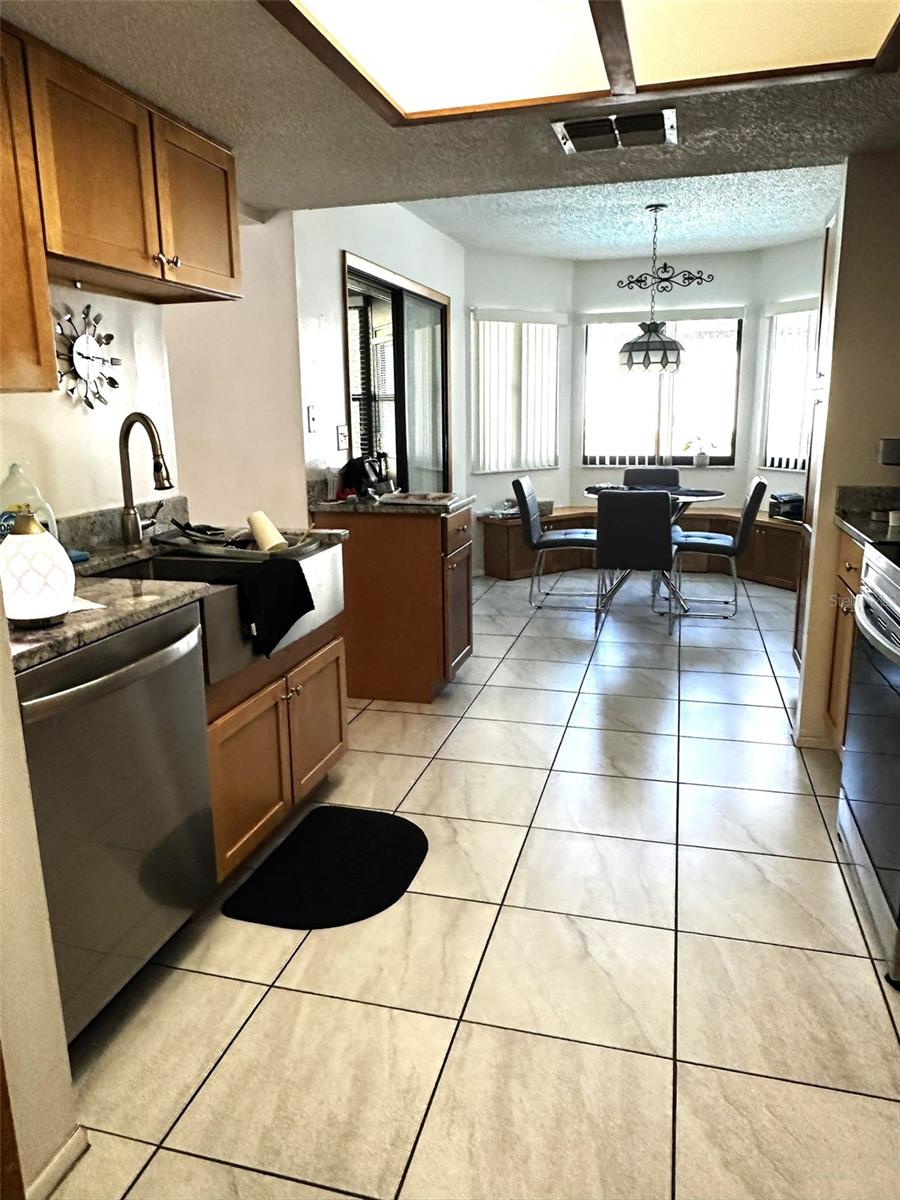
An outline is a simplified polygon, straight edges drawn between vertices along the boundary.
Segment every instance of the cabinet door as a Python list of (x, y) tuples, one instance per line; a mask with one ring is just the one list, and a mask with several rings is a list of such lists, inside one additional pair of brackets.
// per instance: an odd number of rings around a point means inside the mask
[(28, 45), (28, 65), (47, 252), (158, 278), (162, 272), (155, 258), (160, 248), (149, 111), (140, 103), (74, 64), (46, 50)]
[(291, 807), (291, 785), (288, 710), (285, 681), (279, 679), (208, 726), (208, 739), (211, 793), (218, 875), (222, 880), (285, 818)]
[(162, 246), (165, 258), (164, 277), (175, 282), (228, 294), (237, 294), (240, 289), (240, 270), (235, 165), (232, 155), (201, 136), (166, 118), (153, 113), (153, 132)]
[(294, 802), (304, 798), (338, 761), (346, 750), (346, 674), (344, 640), (338, 638), (301, 664), (287, 676), (293, 787)]
[(21, 41), (4, 32), (0, 47), (3, 74), (0, 78), (0, 99), (2, 103), (2, 133), (0, 137), (0, 260), (2, 264), (2, 287), (0, 291), (0, 391), (53, 391), (57, 385), (54, 344), (39, 198), (38, 194)]
[(461, 664), (472, 652), (472, 608), (471, 545), (466, 545), (444, 560), (443, 569), (444, 640), (445, 678), (450, 679)]
[(836, 610), (827, 711), (835, 732), (836, 745), (842, 745), (845, 732), (855, 630), (855, 622), (853, 612), (853, 594), (839, 578), (836, 582)]

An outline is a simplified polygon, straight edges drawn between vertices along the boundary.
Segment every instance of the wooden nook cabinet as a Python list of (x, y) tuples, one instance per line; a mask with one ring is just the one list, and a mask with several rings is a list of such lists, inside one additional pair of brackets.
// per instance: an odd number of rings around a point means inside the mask
[[(285, 671), (293, 651), (290, 647), (239, 676), (207, 688), (207, 705), (211, 719), (208, 726), (211, 796), (218, 875), (221, 880), (258, 847), (286, 818), (339, 761), (346, 749), (346, 673), (343, 638), (336, 637), (312, 651)], [(248, 686), (255, 687), (255, 672), (268, 669), (278, 675), (224, 711), (220, 709)]]
[(48, 281), (43, 248), (43, 231), (32, 142), (22, 42), (9, 34), (0, 39), (2, 120), (2, 139), (0, 143), (0, 260), (2, 264), (2, 286), (0, 290), (0, 390), (7, 392), (51, 391), (57, 386), (55, 347), (51, 323)]
[[(797, 588), (800, 576), (802, 526), (761, 515), (757, 516), (749, 547), (738, 560), (738, 575), (742, 578), (793, 590)], [(503, 579), (527, 578), (532, 573), (535, 555), (524, 545), (519, 517), (505, 518), (482, 516), (485, 571), (487, 575)], [(694, 513), (690, 509), (678, 522), (684, 530), (699, 530), (735, 534), (740, 514), (737, 509), (705, 508), (699, 505)], [(544, 529), (593, 528), (596, 521), (596, 507), (592, 505), (562, 507), (541, 522)], [(565, 550), (547, 553), (543, 570), (547, 573), (594, 566), (591, 551), (576, 552)], [(684, 571), (727, 573), (730, 567), (725, 559), (698, 553), (685, 553), (681, 558)]]

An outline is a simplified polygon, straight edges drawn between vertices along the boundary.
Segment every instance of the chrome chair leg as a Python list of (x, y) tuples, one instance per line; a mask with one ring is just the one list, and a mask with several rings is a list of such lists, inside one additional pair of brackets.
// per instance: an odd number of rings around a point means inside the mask
[(528, 597), (530, 607), (537, 609), (543, 607), (543, 603), (535, 603), (534, 598), (535, 583), (537, 580), (538, 588), (538, 592), (542, 597), (546, 594), (542, 591), (540, 584), (540, 579), (542, 574), (545, 551), (538, 550), (536, 556), (531, 578)]
[(691, 607), (690, 612), (692, 616), (707, 619), (731, 619), (737, 614), (739, 603), (739, 591), (736, 558), (732, 555), (716, 555), (709, 551), (702, 551), (713, 557), (727, 557), (732, 581), (732, 597), (723, 599), (707, 596), (683, 596), (683, 570), (677, 549), (673, 559), (679, 599), (684, 605), (684, 612), (688, 611), (688, 604), (697, 603), (725, 608), (724, 612), (697, 611)]

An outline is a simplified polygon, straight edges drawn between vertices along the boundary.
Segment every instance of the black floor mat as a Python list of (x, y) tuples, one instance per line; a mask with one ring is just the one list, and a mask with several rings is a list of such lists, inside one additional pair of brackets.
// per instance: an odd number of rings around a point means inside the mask
[(345, 925), (373, 916), (394, 904), (406, 892), (428, 851), (428, 839), (422, 830), (410, 821), (390, 813), (329, 806), (314, 809), (231, 896), (223, 903), (222, 912), (227, 917), (267, 925), (301, 929), (326, 928)]

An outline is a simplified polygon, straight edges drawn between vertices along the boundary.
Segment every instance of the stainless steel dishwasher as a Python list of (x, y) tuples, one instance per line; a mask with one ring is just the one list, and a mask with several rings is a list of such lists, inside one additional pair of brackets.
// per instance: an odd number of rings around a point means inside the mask
[(208, 776), (204, 684), (198, 604), (190, 604), (19, 674), (17, 683), (66, 1032), (71, 1040), (216, 888)]

